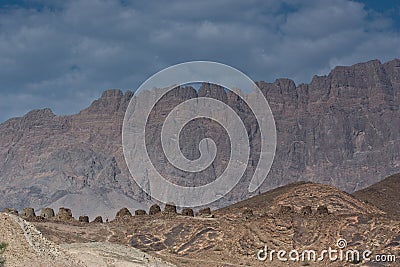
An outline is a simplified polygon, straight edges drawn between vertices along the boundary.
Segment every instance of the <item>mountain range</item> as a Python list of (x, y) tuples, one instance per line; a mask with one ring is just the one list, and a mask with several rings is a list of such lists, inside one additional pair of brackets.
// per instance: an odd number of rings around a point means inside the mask
[[(206, 120), (188, 125), (181, 137), (180, 142), (183, 154), (192, 159), (198, 157), (197, 143), (205, 137), (210, 137), (217, 143), (218, 151), (214, 164), (201, 173), (186, 175), (170, 166), (158, 145), (162, 118), (177, 105), (187, 99), (204, 96), (212, 97), (221, 100), (237, 112), (247, 128), (252, 151), (247, 170), (242, 180), (231, 192), (213, 206), (220, 208), (277, 187), (298, 181), (308, 181), (332, 185), (351, 193), (367, 187), (392, 174), (400, 172), (400, 59), (395, 59), (385, 63), (375, 60), (345, 67), (336, 67), (327, 76), (314, 76), (310, 83), (297, 85), (290, 79), (277, 79), (274, 83), (256, 82), (268, 101), (275, 119), (277, 130), (277, 149), (275, 159), (268, 177), (257, 192), (251, 194), (247, 192), (249, 180), (258, 160), (260, 141), (257, 123), (246, 105), (233, 93), (219, 86), (205, 83), (197, 90), (189, 86), (176, 88), (158, 103), (151, 114), (148, 139), (152, 146), (149, 154), (153, 162), (158, 162), (158, 169), (163, 173), (168, 173), (174, 182), (190, 186), (208, 183), (213, 180), (225, 169), (230, 150), (230, 144), (223, 129)], [(88, 107), (77, 114), (68, 116), (57, 116), (49, 109), (34, 110), (22, 117), (10, 119), (0, 125), (0, 208), (11, 207), (21, 209), (28, 206), (36, 208), (69, 206), (75, 216), (82, 215), (112, 217), (122, 206), (134, 209), (147, 209), (154, 201), (136, 185), (130, 176), (122, 152), (121, 132), (125, 111), (133, 95), (132, 91), (108, 90)]]

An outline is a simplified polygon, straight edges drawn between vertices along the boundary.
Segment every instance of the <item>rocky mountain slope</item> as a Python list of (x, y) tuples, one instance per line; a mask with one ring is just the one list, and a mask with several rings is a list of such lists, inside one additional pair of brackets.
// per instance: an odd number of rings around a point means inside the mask
[[(337, 67), (327, 76), (315, 76), (309, 84), (296, 85), (290, 79), (279, 79), (272, 83), (258, 82), (259, 86), (267, 97), (276, 121), (278, 142), (275, 160), (269, 175), (257, 194), (278, 186), (301, 180), (317, 182), (333, 185), (350, 192), (369, 186), (386, 176), (400, 171), (400, 60), (396, 59), (383, 64), (375, 60), (348, 67)], [(66, 206), (71, 208), (75, 216), (86, 214), (92, 216), (113, 216), (120, 207), (147, 208), (152, 200), (131, 180), (123, 157), (121, 143), (121, 128), (125, 110), (133, 94), (129, 91), (124, 94), (118, 90), (108, 90), (88, 108), (78, 114), (70, 116), (56, 116), (48, 109), (32, 111), (20, 118), (14, 118), (0, 124), (0, 208), (9, 207), (22, 208), (30, 205), (37, 209), (48, 206), (55, 208)], [(223, 130), (206, 119), (186, 127), (181, 142), (183, 154), (190, 158), (196, 158), (198, 141), (205, 137), (211, 137), (218, 144), (218, 152), (215, 163), (209, 168), (198, 174), (188, 175), (182, 180), (182, 173), (169, 166), (157, 145), (162, 119), (175, 105), (187, 99), (199, 96), (210, 96), (225, 102), (233, 108), (245, 122), (253, 152), (244, 178), (235, 189), (216, 205), (221, 207), (249, 197), (247, 186), (257, 160), (260, 140), (257, 125), (248, 108), (236, 95), (217, 86), (203, 84), (198, 91), (190, 87), (178, 88), (158, 103), (151, 116), (148, 139), (152, 144), (150, 156), (161, 172), (169, 173), (172, 181), (189, 185), (198, 185), (211, 181), (223, 171), (229, 158), (229, 143)]]
[(400, 174), (397, 174), (390, 176), (375, 184), (364, 189), (354, 192), (353, 195), (359, 199), (365, 202), (373, 205), (386, 212), (390, 216), (395, 218), (400, 219)]

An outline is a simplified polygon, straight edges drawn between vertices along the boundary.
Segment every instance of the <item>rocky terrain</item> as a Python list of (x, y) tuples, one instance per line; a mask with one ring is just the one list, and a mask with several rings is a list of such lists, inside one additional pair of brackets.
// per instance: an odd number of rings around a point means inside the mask
[(134, 267), (145, 266), (159, 266), (172, 267), (173, 265), (140, 251), (134, 248), (106, 242), (95, 242), (85, 243), (63, 244), (59, 245), (50, 241), (39, 232), (34, 225), (13, 214), (5, 213), (0, 213), (0, 238), (1, 242), (5, 242), (7, 246), (4, 252), (5, 267), (21, 267), (25, 266), (40, 267), (48, 267), (52, 266), (57, 267), (75, 267), (124, 266)]
[[(125, 248), (133, 247), (178, 266), (338, 266), (399, 266), (400, 254), (400, 220), (392, 217), (383, 210), (336, 188), (328, 185), (302, 182), (290, 184), (259, 195), (215, 211), (205, 209), (194, 215), (187, 210), (178, 210), (173, 206), (151, 207), (151, 214), (135, 213), (131, 210), (123, 209), (118, 213), (115, 219), (107, 223), (87, 223), (74, 220), (58, 221), (54, 219), (46, 220), (36, 220), (31, 218), (32, 223), (42, 232), (44, 236), (81, 259), (100, 254), (106, 255), (115, 253), (111, 249), (106, 251), (100, 244), (120, 244), (119, 256), (131, 259), (131, 253), (124, 254)], [(323, 261), (294, 261), (283, 262), (274, 257), (273, 262), (257, 260), (256, 255), (266, 244), (270, 250), (314, 250), (318, 252), (329, 248), (338, 249), (337, 241), (341, 239), (346, 240), (347, 244), (344, 250), (351, 249), (360, 251), (371, 250), (373, 254), (372, 259), (376, 254), (394, 255), (398, 260), (384, 263), (359, 261), (355, 262), (338, 261), (330, 262), (327, 258)], [(391, 199), (398, 194), (394, 192), (385, 195), (385, 199)], [(98, 248), (95, 253), (90, 252), (93, 246)]]
[(356, 192), (352, 195), (365, 202), (373, 205), (386, 212), (387, 215), (395, 218), (400, 219), (400, 174), (396, 174), (386, 178), (379, 182), (371, 186)]
[[(276, 121), (278, 142), (275, 160), (269, 175), (257, 194), (282, 185), (301, 180), (333, 185), (350, 193), (368, 187), (388, 175), (400, 172), (400, 60), (396, 59), (383, 64), (375, 60), (348, 67), (335, 67), (328, 76), (315, 76), (309, 84), (296, 85), (290, 79), (278, 79), (274, 83), (258, 82), (270, 105)], [(111, 218), (123, 206), (147, 210), (153, 202), (131, 179), (123, 157), (121, 143), (121, 129), (125, 111), (133, 93), (110, 89), (79, 114), (68, 116), (57, 116), (48, 109), (32, 111), (20, 118), (13, 118), (0, 125), (0, 208), (13, 207), (20, 210), (25, 207), (33, 207), (37, 211), (44, 207), (58, 208), (63, 206), (70, 207), (74, 216), (89, 215), (91, 220), (98, 215)], [(234, 109), (245, 122), (252, 150), (247, 170), (242, 180), (237, 187), (213, 207), (223, 207), (254, 195), (247, 192), (248, 183), (258, 159), (260, 140), (257, 125), (248, 108), (235, 94), (213, 85), (203, 84), (197, 92), (191, 87), (177, 88), (159, 103), (152, 114), (147, 138), (151, 145), (150, 155), (160, 172), (168, 174), (174, 182), (189, 185), (196, 185), (210, 182), (224, 170), (229, 153), (229, 143), (223, 130), (205, 119), (188, 125), (181, 137), (182, 153), (193, 160), (198, 155), (197, 144), (204, 137), (210, 137), (217, 143), (218, 151), (215, 163), (209, 168), (198, 174), (184, 174), (185, 179), (180, 179), (182, 173), (171, 167), (159, 149), (159, 132), (163, 117), (179, 102), (199, 96), (210, 96), (225, 102)]]

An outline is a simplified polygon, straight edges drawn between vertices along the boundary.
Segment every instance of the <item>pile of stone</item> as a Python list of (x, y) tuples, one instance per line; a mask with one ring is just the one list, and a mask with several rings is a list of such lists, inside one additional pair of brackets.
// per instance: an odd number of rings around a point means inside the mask
[(89, 217), (87, 216), (80, 216), (79, 218), (79, 222), (85, 223), (89, 223)]
[(159, 205), (155, 204), (154, 204), (150, 207), (149, 211), (149, 215), (153, 215), (161, 213), (161, 209)]
[(125, 208), (127, 207), (121, 209), (116, 213), (115, 220), (120, 220), (127, 219), (132, 217), (132, 215), (128, 208)]
[[(305, 206), (300, 209), (297, 214), (301, 216), (306, 217), (313, 215), (320, 216), (318, 217), (330, 215), (330, 213), (327, 206), (323, 205), (319, 206), (318, 206), (316, 210), (313, 210), (311, 206)], [(285, 205), (281, 206), (279, 211), (278, 214), (281, 215), (292, 215), (296, 214), (296, 213), (292, 206), (288, 206)]]
[(194, 213), (193, 209), (189, 208), (184, 208), (181, 213), (183, 216), (187, 216), (194, 217)]
[[(42, 208), (41, 211), (40, 216), (37, 216), (34, 209), (29, 207), (30, 208), (24, 208), (21, 213), (20, 216), (25, 219), (31, 221), (41, 221), (52, 220), (64, 222), (71, 222), (73, 221), (83, 223), (89, 223), (90, 221), (89, 217), (85, 215), (79, 216), (77, 221), (73, 218), (71, 209), (63, 207), (60, 207), (57, 215), (52, 208)], [(160, 206), (156, 204), (152, 205), (149, 210), (149, 215), (165, 214), (170, 215), (178, 215), (177, 206), (171, 203), (167, 203), (163, 211), (162, 211)], [(127, 207), (120, 209), (116, 214), (115, 219), (131, 218), (132, 214)], [(213, 217), (210, 207), (201, 209), (197, 212), (196, 216), (205, 217)], [(195, 213), (193, 209), (189, 208), (183, 208), (179, 215), (183, 216), (194, 217)], [(19, 215), (18, 210), (11, 208), (4, 208), (3, 212), (16, 215)], [(146, 210), (139, 209), (134, 212), (134, 216), (143, 216), (147, 215)], [(102, 216), (97, 216), (91, 223), (103, 223), (103, 220)], [(245, 214), (245, 216), (252, 216), (252, 211)], [(318, 212), (323, 213), (322, 209)]]

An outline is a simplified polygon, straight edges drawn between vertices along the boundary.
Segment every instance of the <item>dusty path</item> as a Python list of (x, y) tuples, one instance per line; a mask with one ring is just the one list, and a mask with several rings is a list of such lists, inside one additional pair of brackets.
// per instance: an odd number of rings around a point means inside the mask
[(76, 267), (86, 266), (63, 252), (57, 245), (43, 237), (39, 231), (31, 224), (14, 215), (5, 213), (0, 213), (0, 240), (8, 244), (8, 245), (3, 255), (6, 261), (5, 266), (13, 267), (26, 266), (30, 266), (34, 267), (39, 266), (54, 266), (67, 267), (78, 266)]
[(60, 246), (75, 257), (85, 262), (87, 266), (100, 267), (112, 266), (119, 267), (137, 267), (141, 266), (164, 267), (171, 267), (175, 266), (162, 260), (147, 254), (137, 249), (131, 247), (109, 243), (101, 242), (93, 242), (91, 243), (86, 243), (64, 244)]
[(110, 232), (110, 233), (106, 238), (106, 242), (110, 242), (110, 239), (116, 234), (115, 231), (110, 228), (108, 224), (105, 224), (108, 232)]
[(90, 267), (106, 267), (110, 266), (117, 267), (122, 266), (130, 267), (145, 266), (172, 267), (173, 265), (134, 248), (108, 242), (115, 233), (108, 225), (107, 228), (110, 233), (106, 242), (98, 242), (82, 243), (64, 244), (58, 245), (45, 238), (39, 230), (32, 224), (15, 215), (4, 213), (0, 213), (0, 241), (9, 244), (4, 254), (6, 261), (5, 267), (18, 267), (22, 266), (41, 267), (81, 267), (85, 266)]

